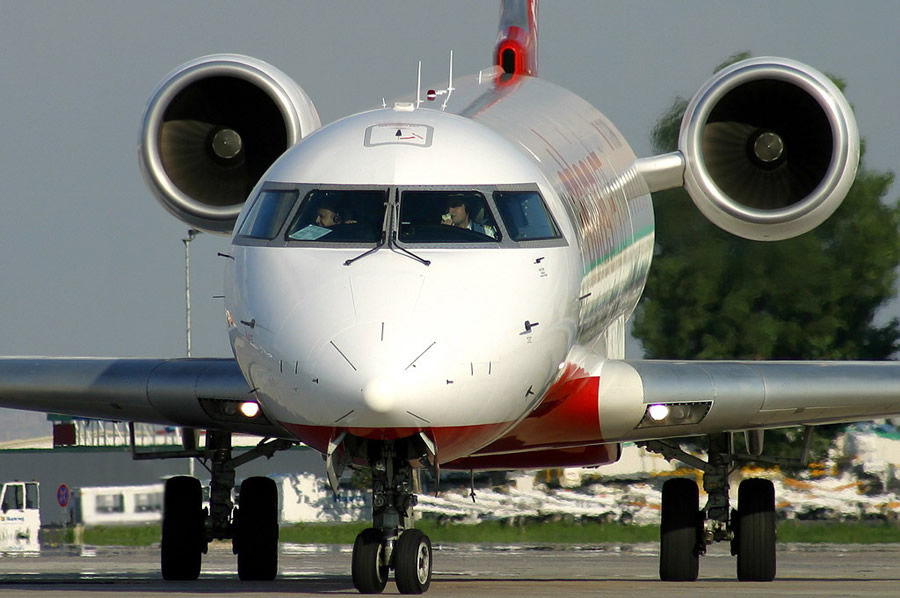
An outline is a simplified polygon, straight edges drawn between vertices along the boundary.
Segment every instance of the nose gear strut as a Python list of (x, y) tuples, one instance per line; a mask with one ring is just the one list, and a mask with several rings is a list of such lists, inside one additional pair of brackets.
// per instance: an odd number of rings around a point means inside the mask
[(414, 463), (425, 464), (434, 456), (434, 445), (421, 438), (413, 437), (404, 441), (366, 442), (365, 449), (372, 473), (372, 509), (373, 527), (366, 529), (358, 535), (354, 544), (352, 563), (352, 574), (354, 585), (362, 594), (379, 593), (384, 589), (390, 569), (394, 571), (394, 579), (401, 594), (421, 594), (429, 588), (432, 577), (432, 547), (429, 537), (414, 527), (413, 509), (417, 503)]

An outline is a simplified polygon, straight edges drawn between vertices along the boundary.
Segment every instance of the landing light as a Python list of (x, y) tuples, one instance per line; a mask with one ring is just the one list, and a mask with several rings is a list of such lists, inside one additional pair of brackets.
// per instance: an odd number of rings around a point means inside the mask
[(651, 404), (646, 407), (644, 415), (637, 428), (697, 424), (705, 418), (712, 406), (712, 401), (677, 403), (657, 403)]
[(217, 421), (237, 423), (250, 423), (258, 425), (264, 425), (270, 423), (262, 412), (258, 402), (251, 400), (219, 399), (211, 398), (199, 398), (200, 406), (209, 417)]
[(656, 404), (650, 405), (647, 409), (647, 415), (649, 415), (652, 420), (658, 422), (664, 420), (669, 414), (669, 406), (662, 404)]
[(259, 404), (255, 402), (248, 401), (241, 404), (240, 410), (243, 415), (248, 418), (252, 418), (256, 417), (259, 413), (260, 409)]

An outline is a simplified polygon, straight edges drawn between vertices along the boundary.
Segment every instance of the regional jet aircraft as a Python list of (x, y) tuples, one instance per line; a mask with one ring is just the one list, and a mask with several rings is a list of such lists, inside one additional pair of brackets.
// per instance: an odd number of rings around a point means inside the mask
[[(226, 263), (225, 318), (234, 359), (0, 359), (0, 406), (106, 419), (182, 426), (185, 446), (173, 456), (204, 458), (211, 469), (210, 508), (203, 509), (199, 480), (179, 476), (166, 482), (161, 549), (162, 573), (165, 579), (196, 580), (209, 541), (232, 538), (241, 580), (268, 580), (277, 575), (277, 492), (270, 478), (253, 477), (242, 482), (237, 506), (232, 501), (236, 466), (302, 442), (323, 454), (327, 475), (335, 486), (346, 467), (371, 471), (372, 525), (357, 536), (352, 553), (352, 582), (361, 593), (379, 593), (392, 575), (400, 593), (425, 593), (432, 581), (432, 543), (413, 523), (416, 471), (602, 466), (617, 461), (623, 442), (633, 442), (702, 470), (708, 501), (702, 508), (694, 479), (672, 479), (662, 489), (660, 577), (664, 580), (696, 580), (700, 556), (712, 542), (731, 541), (740, 580), (772, 580), (776, 574), (774, 490), (767, 479), (743, 480), (732, 509), (727, 474), (745, 456), (731, 451), (732, 434), (744, 432), (751, 458), (763, 453), (764, 430), (900, 415), (900, 367), (893, 363), (643, 361), (624, 359), (625, 322), (635, 309), (652, 262), (655, 228), (650, 192), (684, 185), (701, 212), (722, 229), (749, 239), (775, 241), (802, 234), (821, 224), (839, 205), (855, 178), (860, 142), (852, 110), (838, 89), (819, 71), (788, 59), (762, 58), (735, 63), (704, 83), (687, 108), (675, 153), (638, 159), (609, 119), (576, 95), (538, 78), (536, 0), (502, 1), (499, 38), (491, 69), (410, 94), (411, 98), (322, 125), (306, 93), (277, 68), (249, 57), (226, 54), (202, 57), (177, 68), (154, 90), (144, 115), (138, 155), (145, 180), (166, 209), (190, 227), (232, 236)], [(257, 434), (261, 443), (247, 455), (232, 456), (231, 433)], [(674, 438), (707, 437), (707, 461), (683, 452)], [(207, 429), (205, 445), (198, 446), (196, 429)]]

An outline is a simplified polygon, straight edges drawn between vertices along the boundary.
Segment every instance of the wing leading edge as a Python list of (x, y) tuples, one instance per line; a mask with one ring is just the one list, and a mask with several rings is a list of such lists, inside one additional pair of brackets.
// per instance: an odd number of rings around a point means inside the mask
[(604, 362), (601, 368), (598, 395), (600, 425), (607, 440), (631, 440), (712, 434), (729, 431), (847, 422), (900, 415), (900, 362), (649, 361), (613, 361)]
[(65, 414), (80, 417), (122, 421), (133, 421), (247, 433), (270, 437), (291, 438), (289, 434), (262, 414), (250, 419), (240, 413), (239, 404), (256, 399), (234, 359), (190, 358), (168, 359), (64, 358), (6, 358), (0, 358), (0, 407)]

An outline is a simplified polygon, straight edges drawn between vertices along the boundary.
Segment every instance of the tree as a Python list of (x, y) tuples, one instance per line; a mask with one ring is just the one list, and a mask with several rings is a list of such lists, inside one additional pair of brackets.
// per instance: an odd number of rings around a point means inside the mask
[[(893, 297), (900, 254), (900, 207), (882, 201), (894, 180), (893, 173), (872, 171), (861, 164), (854, 185), (837, 211), (820, 227), (794, 239), (777, 242), (753, 242), (724, 232), (705, 219), (682, 188), (653, 194), (657, 223), (655, 256), (643, 297), (635, 315), (633, 335), (642, 341), (647, 358), (710, 359), (887, 359), (900, 349), (900, 323), (896, 318), (880, 326), (873, 321), (878, 309)], [(688, 102), (679, 97), (658, 121), (651, 135), (655, 151), (661, 153), (676, 150), (680, 122)], [(749, 55), (745, 53), (733, 56), (717, 70)], [(842, 90), (845, 82), (832, 77)]]
[[(815, 230), (794, 239), (777, 242), (756, 242), (737, 237), (716, 228), (695, 208), (683, 188), (653, 194), (657, 223), (655, 256), (641, 304), (635, 316), (633, 334), (641, 340), (648, 358), (754, 359), (887, 359), (900, 348), (900, 323), (896, 318), (880, 326), (873, 322), (878, 309), (894, 296), (897, 266), (900, 262), (900, 207), (882, 201), (894, 180), (893, 173), (871, 171), (862, 164), (848, 196), (832, 217)], [(657, 123), (652, 135), (655, 151), (662, 153), (676, 149), (678, 130), (687, 102), (679, 97)], [(723, 67), (747, 55), (735, 55)]]

